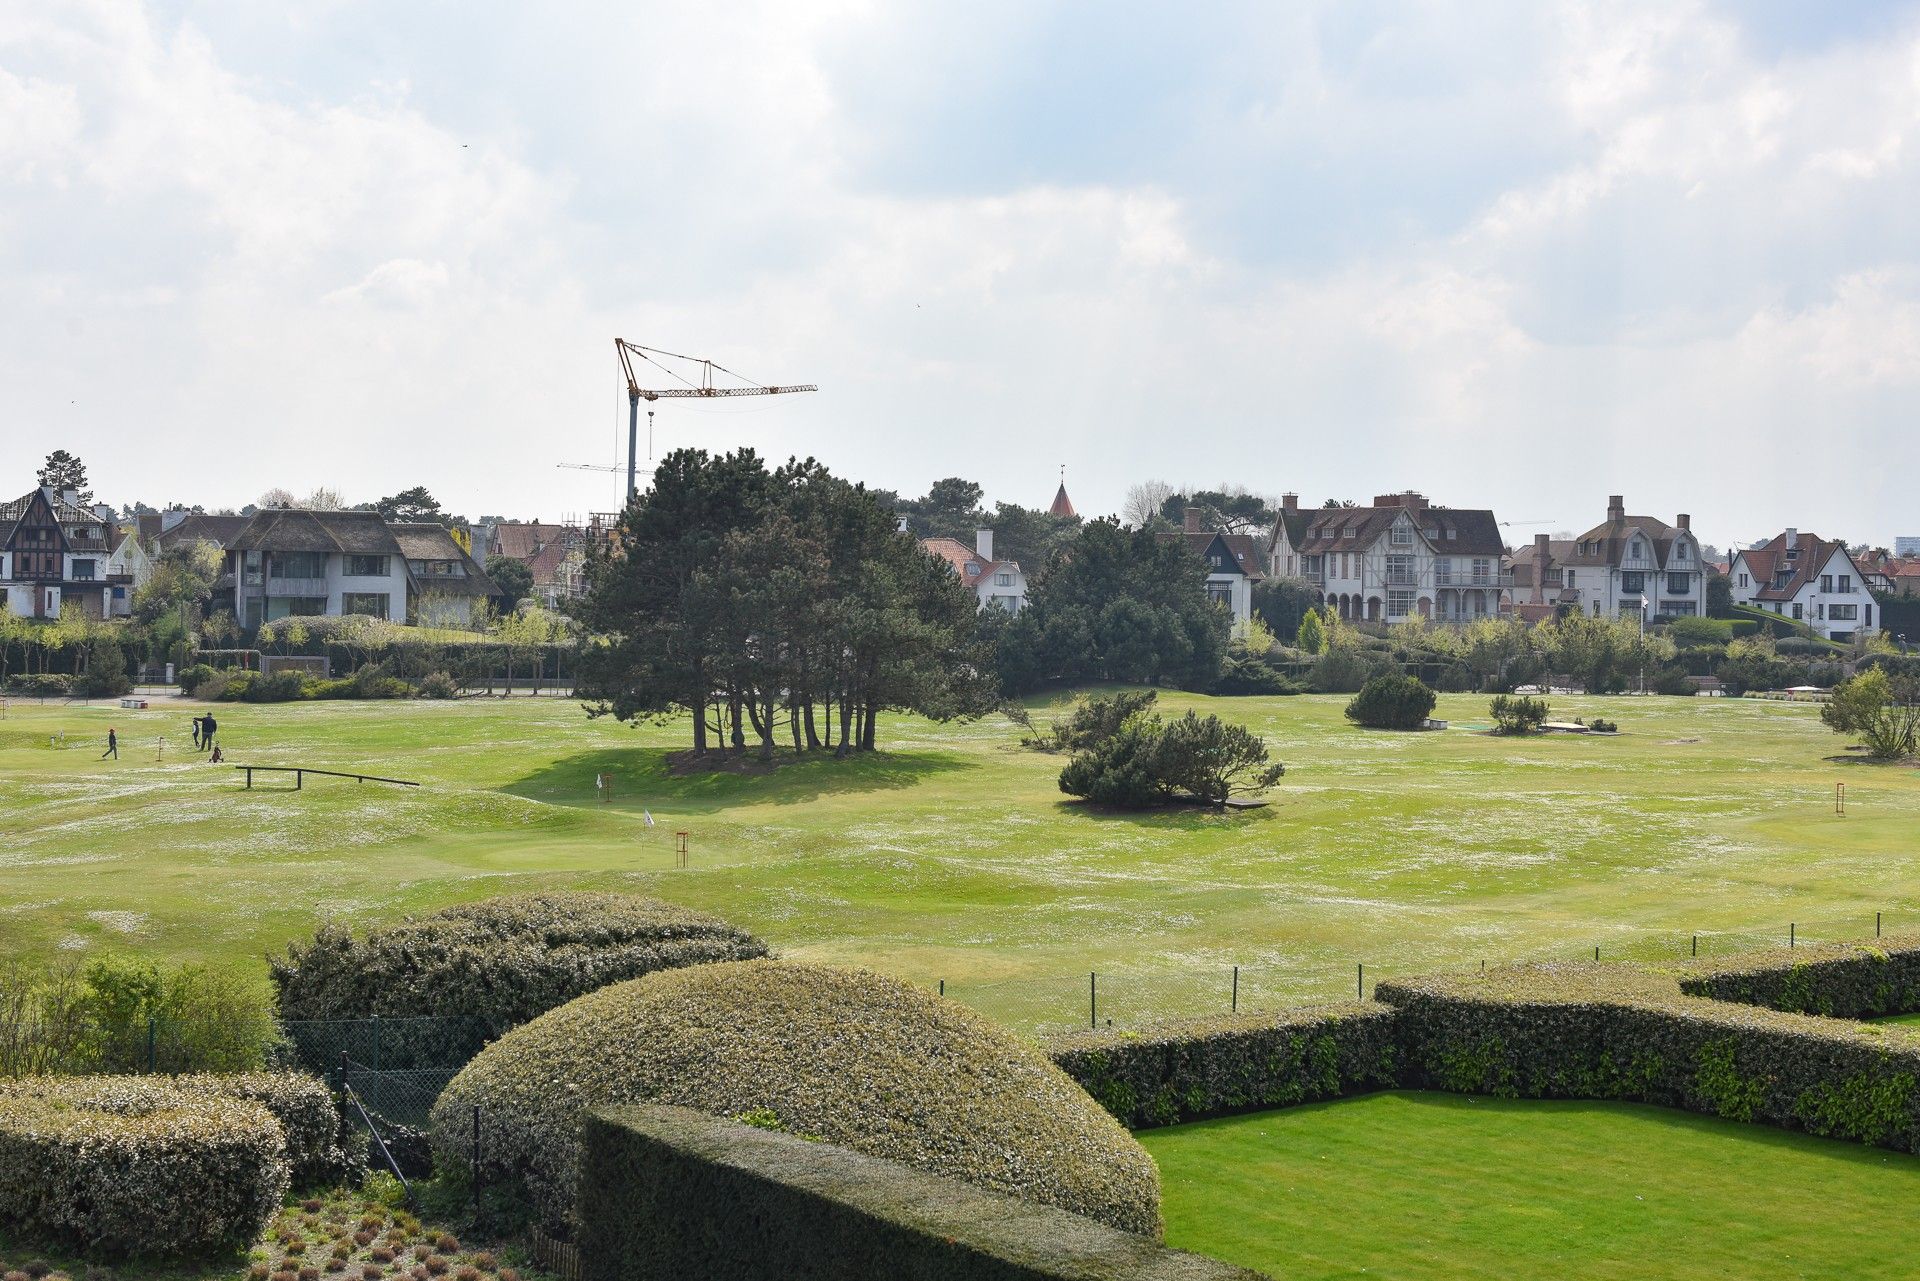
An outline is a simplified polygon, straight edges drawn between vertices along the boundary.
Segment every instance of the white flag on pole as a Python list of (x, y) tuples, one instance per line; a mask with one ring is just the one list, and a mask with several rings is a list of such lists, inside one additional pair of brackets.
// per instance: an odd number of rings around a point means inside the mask
[(645, 826), (651, 828), (656, 824), (649, 810), (643, 810)]

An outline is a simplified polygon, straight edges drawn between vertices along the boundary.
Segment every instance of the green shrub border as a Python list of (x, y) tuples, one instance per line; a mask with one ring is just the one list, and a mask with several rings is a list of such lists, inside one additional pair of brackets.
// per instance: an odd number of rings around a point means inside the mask
[(1920, 1011), (1920, 937), (1900, 935), (1865, 943), (1835, 943), (1753, 952), (1682, 972), (1678, 983), (1685, 994), (1777, 1010), (1856, 1019)]
[(1478, 974), (1381, 982), (1376, 996), (1398, 1008), (1409, 1084), (1512, 1098), (1566, 1097), (1646, 1102), (1908, 1151), (1920, 1151), (1920, 1039), (1871, 1025), (1688, 995), (1674, 976), (1643, 969), (1583, 962), (1515, 967)]
[(1124, 1125), (1142, 1129), (1246, 1111), (1268, 1109), (1390, 1087), (1397, 1083), (1400, 1057), (1395, 1009), (1374, 1000), (1163, 1024), (1138, 1032), (1088, 1031), (1055, 1038), (1045, 1046), (1053, 1061)]
[(901, 1164), (684, 1108), (637, 1106), (595, 1110), (584, 1120), (581, 1210), (584, 1281), (676, 1281), (692, 1276), (727, 1281), (1050, 1281), (1262, 1281), (1263, 1274), (1166, 1247), (1069, 1212), (996, 1194)]

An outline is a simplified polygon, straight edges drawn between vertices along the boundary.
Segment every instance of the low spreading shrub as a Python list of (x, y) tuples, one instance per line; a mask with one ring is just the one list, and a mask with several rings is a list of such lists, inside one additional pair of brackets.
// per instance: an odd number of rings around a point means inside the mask
[(1284, 765), (1271, 761), (1263, 738), (1244, 727), (1190, 711), (1173, 722), (1142, 711), (1131, 716), (1111, 736), (1077, 752), (1058, 778), (1061, 791), (1108, 807), (1141, 808), (1167, 804), (1184, 797), (1220, 806), (1236, 792), (1258, 793), (1270, 789), (1284, 774)]
[(1594, 732), (1610, 734), (1618, 732), (1618, 723), (1608, 719), (1596, 717), (1587, 723), (1589, 729)]
[(1477, 974), (1382, 981), (1377, 997), (1397, 1008), (1411, 1083), (1505, 1097), (1563, 1097), (1634, 1100), (1792, 1128), (1904, 1150), (1920, 1148), (1920, 1041), (1895, 1030), (1684, 995), (1674, 976), (1626, 966), (1574, 963), (1514, 967)]
[(1395, 1010), (1376, 1001), (1172, 1022), (1136, 1032), (1088, 1031), (1055, 1038), (1046, 1047), (1055, 1063), (1128, 1128), (1143, 1129), (1252, 1109), (1280, 1107), (1394, 1085), (1398, 1063)]
[(202, 683), (215, 674), (215, 669), (206, 663), (196, 663), (176, 670), (176, 679), (181, 695), (192, 695)]
[(1122, 1128), (1041, 1053), (967, 1008), (878, 975), (789, 962), (763, 960), (671, 970), (596, 991), (510, 1032), (477, 1056), (444, 1090), (434, 1108), (434, 1144), (439, 1168), (464, 1172), (469, 1159), (472, 1107), (483, 1109), (482, 1174), (490, 1187), (505, 1181), (524, 1188), (541, 1218), (564, 1222), (575, 1210), (582, 1116), (591, 1107), (654, 1102), (690, 1107), (724, 1118), (765, 1110), (783, 1129), (1094, 1218), (1125, 1230), (1159, 1236), (1158, 1179), (1152, 1161)]
[(434, 671), (421, 678), (418, 684), (417, 694), (423, 698), (441, 700), (450, 700), (458, 697), (460, 688), (452, 676), (443, 671)]
[[(502, 897), (453, 907), (376, 929), (359, 938), (337, 925), (322, 926), (311, 943), (290, 945), (286, 956), (270, 962), (282, 1018), (300, 1020), (468, 1016), (482, 1036), (493, 1036), (596, 988), (663, 969), (766, 955), (762, 941), (706, 914), (640, 896), (609, 893), (566, 892)], [(477, 1039), (459, 1047), (409, 1043), (398, 1027), (384, 1044), (383, 1061), (388, 1066), (445, 1065), (477, 1050)]]
[(1097, 746), (1111, 738), (1136, 714), (1150, 711), (1158, 698), (1156, 691), (1150, 690), (1126, 691), (1089, 698), (1074, 704), (1071, 713), (1064, 717), (1056, 717), (1046, 737), (1031, 737), (1023, 740), (1024, 745), (1045, 751), (1074, 752)]
[(1490, 712), (1496, 724), (1496, 733), (1510, 735), (1536, 732), (1545, 724), (1550, 708), (1546, 700), (1528, 696), (1514, 696), (1502, 694), (1494, 697), (1490, 704)]
[(1421, 728), (1430, 715), (1436, 703), (1435, 693), (1417, 678), (1403, 675), (1380, 675), (1369, 679), (1345, 709), (1345, 716), (1359, 725), (1370, 728), (1408, 730)]
[(13, 1231), (107, 1253), (195, 1254), (246, 1247), (265, 1229), (290, 1183), (286, 1137), (271, 1112), (256, 1101), (159, 1078), (97, 1076), (36, 1078), (0, 1084), (0, 1224)]
[(1221, 674), (1207, 692), (1220, 696), (1263, 696), (1292, 695), (1306, 692), (1307, 687), (1277, 670), (1263, 657), (1236, 646), (1226, 655)]
[(1653, 694), (1668, 696), (1691, 696), (1696, 692), (1694, 683), (1689, 679), (1689, 670), (1684, 664), (1660, 668), (1650, 677), (1648, 687)]

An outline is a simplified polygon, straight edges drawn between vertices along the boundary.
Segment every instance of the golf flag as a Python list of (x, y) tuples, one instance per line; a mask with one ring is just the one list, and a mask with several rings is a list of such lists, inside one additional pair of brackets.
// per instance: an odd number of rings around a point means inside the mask
[(649, 810), (643, 810), (645, 827), (651, 828), (655, 825), (654, 820)]

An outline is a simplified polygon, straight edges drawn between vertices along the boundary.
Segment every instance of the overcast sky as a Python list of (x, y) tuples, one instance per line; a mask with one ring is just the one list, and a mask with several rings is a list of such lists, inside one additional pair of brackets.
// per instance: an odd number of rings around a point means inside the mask
[(423, 482), (457, 512), (547, 517), (615, 506), (620, 480), (555, 464), (613, 461), (625, 414), (612, 337), (713, 357), (759, 381), (819, 383), (818, 395), (659, 406), (657, 442), (816, 455), (840, 473), (913, 494), (949, 473), (979, 479), (991, 498), (1045, 505), (1062, 466), (1082, 513), (1111, 512), (1143, 477), (1358, 499), (1405, 486), (1515, 522), (1509, 541), (1598, 522), (1613, 491), (1637, 514), (1691, 513), (1707, 541), (1760, 538), (1787, 525), (1878, 543), (1920, 528), (1920, 7), (1844, 0), (1634, 4), (1289, 2), (1215, 6), (1039, 3), (722, 5), (0, 0), (0, 475), (16, 493), (51, 447), (82, 454), (103, 500), (241, 505), (268, 487), (334, 486), (355, 502)]

